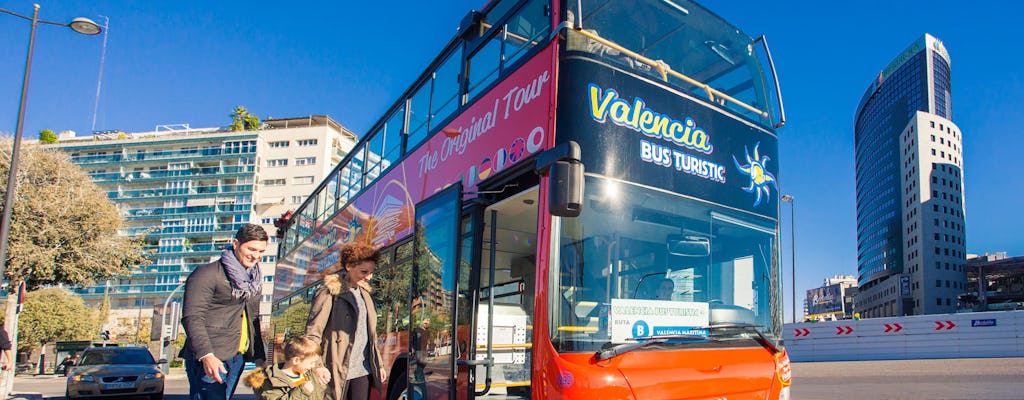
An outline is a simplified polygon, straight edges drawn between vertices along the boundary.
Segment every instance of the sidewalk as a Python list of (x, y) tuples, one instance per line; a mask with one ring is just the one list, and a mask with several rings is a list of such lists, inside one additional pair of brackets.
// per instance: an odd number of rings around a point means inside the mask
[(187, 379), (186, 373), (184, 367), (178, 367), (174, 368), (169, 368), (165, 380), (182, 380)]

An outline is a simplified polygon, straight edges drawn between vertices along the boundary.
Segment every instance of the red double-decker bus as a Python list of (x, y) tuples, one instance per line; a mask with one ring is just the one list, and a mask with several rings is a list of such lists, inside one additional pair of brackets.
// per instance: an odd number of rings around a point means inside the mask
[(778, 86), (764, 38), (753, 39), (697, 3), (683, 0), (499, 0), (466, 15), (456, 36), (286, 223), (275, 279), (274, 327), (277, 334), (301, 334), (311, 298), (325, 274), (336, 272), (339, 246), (355, 240), (377, 245), (384, 253), (373, 281), (380, 347), (391, 378), (379, 396), (386, 399), (557, 398), (624, 399), (788, 399), (791, 372), (785, 350), (777, 345), (782, 323), (779, 256), (778, 129), (785, 120)]

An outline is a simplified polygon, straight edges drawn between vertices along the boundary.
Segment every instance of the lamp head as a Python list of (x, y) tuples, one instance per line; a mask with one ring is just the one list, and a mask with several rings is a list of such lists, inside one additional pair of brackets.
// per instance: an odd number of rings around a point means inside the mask
[(791, 202), (795, 199), (794, 196), (790, 195), (786, 194), (788, 195), (784, 195), (779, 198), (783, 201), (787, 202)]
[(98, 34), (102, 32), (102, 28), (100, 26), (90, 19), (82, 17), (79, 17), (72, 20), (68, 25), (71, 29), (79, 33), (86, 35), (94, 35)]

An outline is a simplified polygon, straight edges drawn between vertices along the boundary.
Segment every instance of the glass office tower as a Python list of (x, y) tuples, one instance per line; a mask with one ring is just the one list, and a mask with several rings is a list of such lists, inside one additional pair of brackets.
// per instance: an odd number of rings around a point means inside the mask
[(871, 83), (858, 105), (855, 116), (858, 271), (859, 293), (856, 306), (862, 317), (874, 317), (955, 312), (957, 295), (964, 292), (965, 246), (961, 132), (953, 122), (950, 79), (950, 58), (942, 42), (926, 33), (909, 46), (884, 68)]

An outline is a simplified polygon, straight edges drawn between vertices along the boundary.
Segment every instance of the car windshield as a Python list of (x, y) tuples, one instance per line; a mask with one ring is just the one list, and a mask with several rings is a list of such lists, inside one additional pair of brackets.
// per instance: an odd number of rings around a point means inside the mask
[(120, 365), (143, 364), (156, 364), (151, 354), (146, 349), (140, 349), (126, 350), (122, 349), (120, 350), (95, 350), (86, 352), (82, 359), (81, 365)]

